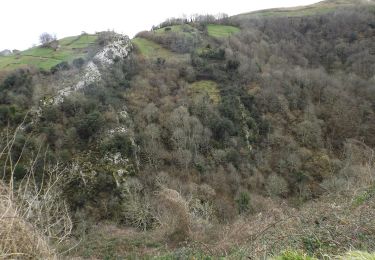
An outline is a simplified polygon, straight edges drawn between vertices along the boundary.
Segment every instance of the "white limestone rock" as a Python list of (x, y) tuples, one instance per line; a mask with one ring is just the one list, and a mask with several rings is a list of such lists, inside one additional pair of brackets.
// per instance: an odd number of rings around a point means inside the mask
[(54, 104), (58, 104), (62, 102), (66, 96), (83, 89), (90, 85), (100, 81), (101, 79), (101, 73), (99, 68), (107, 69), (113, 64), (116, 59), (123, 59), (127, 57), (132, 49), (132, 45), (129, 38), (123, 35), (118, 35), (114, 41), (110, 43), (94, 56), (93, 60), (88, 63), (85, 67), (80, 81), (74, 85), (65, 88), (60, 90), (57, 95), (54, 99)]

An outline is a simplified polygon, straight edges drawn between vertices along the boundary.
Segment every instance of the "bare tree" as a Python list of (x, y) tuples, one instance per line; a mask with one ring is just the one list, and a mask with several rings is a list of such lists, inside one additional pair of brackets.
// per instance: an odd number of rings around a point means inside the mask
[(56, 35), (53, 35), (46, 32), (42, 33), (39, 37), (40, 42), (42, 45), (42, 47), (51, 47), (54, 42), (58, 42), (57, 41)]

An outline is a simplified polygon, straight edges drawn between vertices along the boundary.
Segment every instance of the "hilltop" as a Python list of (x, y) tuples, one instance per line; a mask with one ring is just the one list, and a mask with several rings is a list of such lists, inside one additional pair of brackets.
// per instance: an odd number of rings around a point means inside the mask
[(256, 11), (248, 13), (240, 14), (233, 17), (240, 18), (244, 18), (267, 17), (299, 17), (315, 15), (324, 14), (328, 13), (333, 12), (339, 8), (351, 7), (355, 7), (359, 5), (366, 5), (372, 8), (375, 3), (374, 0), (325, 0), (327, 1), (322, 1), (315, 4), (310, 5), (306, 6), (300, 6), (289, 8), (279, 8)]
[(83, 35), (68, 37), (58, 40), (59, 47), (55, 50), (49, 47), (37, 46), (30, 49), (5, 56), (0, 56), (0, 70), (10, 71), (19, 68), (24, 68), (30, 66), (34, 66), (39, 69), (48, 70), (62, 62), (71, 62), (75, 59), (85, 57), (93, 46), (97, 39), (98, 35), (83, 34)]
[(3, 178), (0, 184), (0, 208), (8, 209), (0, 219), (0, 257), (26, 256), (30, 258), (145, 259), (324, 259), (328, 257), (342, 259), (371, 259), (375, 250), (375, 157), (375, 11), (372, 2), (362, 3), (342, 0), (321, 2), (311, 6), (260, 11), (229, 17), (225, 15), (198, 15), (191, 18), (169, 19), (147, 31), (140, 32), (133, 39), (110, 31), (59, 39), (60, 47), (55, 49), (38, 46), (14, 55), (0, 58), (2, 78), (0, 84), (0, 165)]

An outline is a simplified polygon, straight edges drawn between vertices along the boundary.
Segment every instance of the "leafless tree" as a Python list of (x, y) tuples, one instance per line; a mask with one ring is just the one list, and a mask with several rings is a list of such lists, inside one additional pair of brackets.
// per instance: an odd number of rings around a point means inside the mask
[(42, 45), (42, 47), (51, 47), (51, 45), (52, 43), (57, 41), (56, 35), (53, 35), (46, 32), (42, 33), (39, 37), (40, 42)]

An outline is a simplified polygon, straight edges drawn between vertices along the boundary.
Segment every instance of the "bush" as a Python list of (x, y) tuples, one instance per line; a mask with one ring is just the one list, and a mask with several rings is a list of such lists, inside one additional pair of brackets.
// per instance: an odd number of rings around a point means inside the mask
[(13, 108), (6, 105), (0, 105), (0, 126), (5, 126), (7, 125), (10, 120), (11, 122), (12, 116), (13, 116), (15, 112), (14, 109), (10, 109)]
[(250, 200), (250, 196), (248, 192), (241, 192), (236, 200), (239, 213), (239, 214), (248, 213), (251, 209)]
[(57, 42), (57, 40), (56, 35), (54, 35), (44, 32), (46, 33), (42, 33), (39, 38), (40, 40), (41, 45), (42, 43), (42, 47), (48, 48), (52, 46), (53, 43)]
[(32, 99), (29, 97), (32, 97), (34, 88), (33, 87), (33, 76), (31, 72), (27, 70), (23, 69), (19, 69), (9, 74), (0, 85), (0, 104), (8, 104), (19, 107), (24, 109), (28, 108), (31, 104)]
[(202, 52), (199, 56), (203, 58), (209, 59), (220, 60), (224, 60), (225, 58), (225, 50), (221, 48), (217, 49), (207, 49)]
[(116, 33), (113, 31), (104, 31), (99, 33), (97, 41), (100, 46), (104, 46), (113, 41), (116, 37)]
[(80, 68), (84, 65), (85, 61), (83, 58), (78, 58), (73, 60), (73, 65), (74, 67), (79, 69)]
[(71, 68), (69, 64), (67, 63), (69, 62), (64, 61), (54, 66), (50, 69), (51, 71), (51, 73), (55, 73), (59, 71), (68, 70)]
[(133, 155), (133, 145), (130, 139), (127, 135), (121, 134), (115, 134), (114, 136), (107, 140), (102, 144), (102, 149), (104, 154), (109, 151), (112, 153), (115, 153), (120, 152), (122, 155), (128, 157), (126, 158), (131, 158)]
[(188, 205), (186, 201), (177, 191), (169, 189), (162, 189), (158, 194), (158, 200), (156, 212), (157, 219), (165, 233), (165, 236), (171, 241), (175, 242), (179, 242), (186, 241), (190, 237), (191, 233), (191, 217), (188, 209)]
[(228, 71), (237, 70), (240, 65), (240, 62), (236, 60), (228, 60), (226, 66), (226, 68)]
[(122, 187), (124, 199), (123, 200), (121, 213), (122, 221), (127, 224), (134, 227), (145, 231), (149, 229), (154, 225), (155, 219), (152, 214), (150, 201), (144, 192), (144, 188), (142, 184), (136, 179), (130, 179), (125, 182)]
[(76, 127), (78, 134), (81, 139), (87, 140), (99, 131), (103, 126), (104, 120), (101, 114), (100, 113), (96, 111), (86, 115), (83, 119), (81, 119), (76, 123)]
[(285, 195), (287, 194), (289, 190), (288, 188), (288, 184), (284, 178), (274, 173), (267, 178), (266, 185), (266, 189), (270, 196), (278, 196)]

